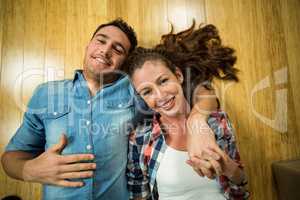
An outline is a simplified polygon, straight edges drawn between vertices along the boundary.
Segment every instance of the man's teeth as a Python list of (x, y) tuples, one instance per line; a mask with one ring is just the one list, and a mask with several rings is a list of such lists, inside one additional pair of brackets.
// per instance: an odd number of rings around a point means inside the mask
[(110, 64), (101, 58), (96, 58), (97, 61), (103, 64), (109, 65), (107, 64)]

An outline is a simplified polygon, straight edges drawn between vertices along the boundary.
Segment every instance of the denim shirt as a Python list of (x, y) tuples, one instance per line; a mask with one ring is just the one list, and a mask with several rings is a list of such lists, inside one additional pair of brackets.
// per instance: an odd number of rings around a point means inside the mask
[(90, 200), (94, 199), (109, 200), (122, 200), (128, 199), (127, 183), (125, 174), (127, 158), (128, 132), (130, 128), (130, 123), (135, 115), (136, 105), (134, 95), (134, 91), (127, 77), (123, 77), (119, 79), (112, 84), (106, 85), (93, 97), (90, 96), (86, 80), (84, 78), (81, 71), (76, 71), (74, 79), (44, 83), (37, 88), (29, 103), (27, 111), (25, 112), (23, 122), (7, 146), (6, 151), (13, 151), (20, 150), (38, 154), (41, 153), (58, 142), (60, 137), (64, 133), (67, 137), (68, 143), (61, 154), (68, 154), (91, 153), (95, 155), (95, 161), (97, 165), (93, 178), (81, 179), (85, 186), (78, 188), (70, 188), (47, 185), (43, 185), (43, 199), (48, 200), (56, 199), (73, 200)]

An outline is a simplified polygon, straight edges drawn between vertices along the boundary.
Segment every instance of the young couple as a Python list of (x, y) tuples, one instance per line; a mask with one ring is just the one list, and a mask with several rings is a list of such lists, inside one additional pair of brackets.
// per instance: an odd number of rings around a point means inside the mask
[[(73, 79), (46, 83), (38, 87), (30, 101), (23, 122), (9, 143), (2, 157), (2, 165), (7, 174), (14, 178), (26, 181), (43, 183), (43, 199), (163, 199), (244, 199), (249, 196), (244, 187), (246, 181), (237, 150), (232, 128), (226, 114), (220, 110), (216, 98), (201, 98), (202, 95), (210, 95), (214, 93), (210, 83), (215, 78), (237, 81), (236, 70), (233, 66), (235, 62), (232, 49), (223, 46), (215, 27), (210, 25), (194, 30), (194, 26), (187, 30), (178, 34), (170, 34), (162, 37), (162, 43), (152, 49), (136, 48), (137, 41), (133, 29), (120, 19), (98, 26), (86, 48), (82, 71), (77, 70)], [(154, 112), (152, 123), (140, 123), (129, 136), (129, 147), (127, 152), (128, 134), (123, 125), (129, 122), (145, 120), (134, 120), (142, 109), (144, 101)], [(130, 76), (117, 75), (112, 72), (120, 69)], [(214, 111), (207, 115), (203, 114), (201, 110)], [(135, 101), (130, 100), (136, 95)]]

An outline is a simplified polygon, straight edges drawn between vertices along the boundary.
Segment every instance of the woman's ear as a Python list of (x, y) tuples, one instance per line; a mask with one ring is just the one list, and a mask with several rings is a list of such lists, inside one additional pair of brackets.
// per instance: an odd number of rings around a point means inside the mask
[(183, 84), (184, 79), (183, 75), (181, 71), (178, 67), (176, 67), (175, 74), (178, 79), (182, 85), (182, 82)]

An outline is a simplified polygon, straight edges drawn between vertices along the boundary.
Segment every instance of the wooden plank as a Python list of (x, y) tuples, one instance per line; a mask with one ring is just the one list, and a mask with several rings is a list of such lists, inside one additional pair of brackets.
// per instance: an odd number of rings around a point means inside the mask
[[(44, 82), (44, 70), (45, 54), (45, 50), (46, 22), (46, 0), (27, 0), (25, 7), (25, 16), (24, 18), (26, 26), (24, 28), (24, 61), (23, 76), (21, 77), (23, 89), (22, 92), (22, 98), (20, 104), (26, 106), (28, 102), (32, 95), (33, 91), (40, 83)], [(24, 111), (24, 109), (21, 110)]]
[[(27, 0), (24, 9), (24, 24), (26, 25), (24, 28), (24, 54), (23, 61), (24, 63), (22, 76), (18, 77), (22, 82), (22, 99), (20, 99), (19, 105), (22, 106), (21, 111), (24, 112), (25, 108), (35, 89), (40, 83), (44, 82), (44, 72), (45, 50), (46, 12), (46, 0)], [(23, 181), (20, 191), (20, 196), (26, 199), (39, 199), (41, 195), (41, 184), (25, 183)]]
[[(300, 30), (300, 23), (299, 25), (300, 17), (299, 9), (300, 7), (300, 1), (294, 0), (280, 0), (281, 10), (281, 16), (284, 32), (284, 37), (286, 44), (286, 49), (288, 61), (288, 72), (289, 80), (288, 78), (289, 90), (288, 101), (289, 105), (288, 109), (289, 116), (289, 120), (288, 127), (294, 130), (293, 134), (290, 138), (292, 143), (296, 146), (299, 141), (300, 121), (300, 90), (299, 92), (300, 80), (299, 76), (300, 72), (300, 58), (299, 60), (300, 44), (299, 36)], [(291, 148), (292, 155), (300, 156), (300, 148)], [(295, 141), (293, 137), (297, 138)]]
[(2, 50), (3, 32), (4, 16), (4, 12), (5, 2), (4, 0), (0, 0), (0, 83), (1, 81), (1, 77), (2, 61), (1, 63), (2, 59)]
[[(20, 0), (16, 0), (12, 1), (2, 1), (4, 18), (3, 19), (2, 52), (2, 59), (1, 64), (2, 64), (0, 84), (0, 101), (1, 109), (0, 118), (1, 122), (0, 131), (1, 136), (0, 153), (2, 154), (7, 143), (16, 130), (20, 123), (21, 113), (15, 103), (14, 92), (15, 87), (21, 87), (21, 85), (16, 85), (15, 81), (18, 75), (21, 74), (23, 67), (23, 52), (24, 30), (24, 1)], [(19, 181), (12, 180), (5, 175), (1, 166), (0, 175), (1, 179), (0, 194), (1, 197), (11, 194), (21, 194), (20, 190), (22, 186)]]
[[(294, 20), (290, 26), (288, 19), (283, 22), (280, 18), (297, 7), (284, 7), (286, 13), (282, 12), (280, 1), (239, 1), (233, 0), (224, 2), (221, 6), (217, 0), (213, 1), (206, 1), (207, 11), (207, 19), (209, 23), (213, 23), (219, 27), (224, 42), (237, 49), (238, 62), (237, 66), (241, 71), (240, 75), (241, 83), (227, 86), (227, 91), (224, 88), (219, 90), (222, 95), (223, 106), (229, 113), (236, 127), (238, 141), (241, 151), (242, 157), (246, 165), (246, 170), (250, 179), (249, 184), (253, 199), (276, 199), (270, 164), (277, 160), (299, 157), (299, 150), (298, 146), (300, 139), (297, 130), (295, 115), (296, 111), (292, 105), (286, 98), (290, 96), (288, 91), (297, 86), (296, 77), (290, 78), (295, 82), (290, 85), (287, 81), (287, 72), (291, 67), (287, 68), (289, 62), (288, 58), (294, 59), (294, 64), (298, 63), (299, 59), (291, 58), (297, 53), (290, 47), (286, 47), (286, 39), (290, 37), (283, 34), (293, 34), (288, 31), (284, 32), (284, 26), (288, 27), (293, 26), (296, 22), (295, 9), (294, 12)], [(290, 44), (299, 40), (298, 35), (294, 34), (293, 38)], [(259, 85), (267, 87), (260, 90), (255, 90)], [(296, 68), (292, 67), (296, 74)]]
[(47, 0), (46, 11), (47, 12), (46, 17), (46, 31), (45, 42), (46, 40), (45, 49), (45, 73), (47, 74), (44, 81), (48, 81), (64, 79), (65, 62), (66, 36), (66, 31), (67, 3), (72, 3), (73, 1), (62, 0), (50, 1), (52, 0)]
[[(65, 59), (65, 78), (73, 78), (74, 74), (74, 70), (77, 69), (82, 68), (83, 59), (84, 55), (85, 48), (91, 36), (92, 32), (89, 28), (88, 17), (90, 14), (93, 19), (93, 14), (88, 12), (91, 6), (89, 3), (95, 4), (95, 1), (91, 2), (89, 0), (88, 4), (85, 0), (81, 0), (77, 1), (68, 1), (67, 5), (66, 14), (66, 35), (65, 42), (66, 46)], [(96, 10), (93, 11), (97, 12)], [(100, 12), (102, 11), (97, 10)]]

